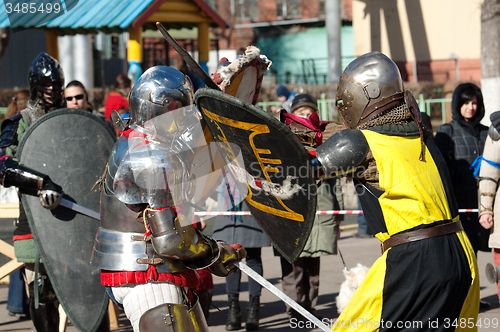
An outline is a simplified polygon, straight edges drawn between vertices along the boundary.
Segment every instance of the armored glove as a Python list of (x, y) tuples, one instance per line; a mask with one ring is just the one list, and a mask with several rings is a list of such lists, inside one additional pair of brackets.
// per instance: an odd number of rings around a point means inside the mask
[(50, 180), (50, 178), (44, 179), (43, 189), (37, 192), (40, 198), (40, 202), (43, 207), (51, 210), (58, 206), (63, 196), (63, 191), (61, 187)]
[(217, 260), (211, 265), (208, 268), (210, 272), (218, 276), (225, 277), (237, 271), (237, 267), (233, 263), (240, 261), (246, 257), (246, 250), (239, 243), (237, 244), (230, 245), (222, 241), (216, 241), (219, 248), (219, 256)]

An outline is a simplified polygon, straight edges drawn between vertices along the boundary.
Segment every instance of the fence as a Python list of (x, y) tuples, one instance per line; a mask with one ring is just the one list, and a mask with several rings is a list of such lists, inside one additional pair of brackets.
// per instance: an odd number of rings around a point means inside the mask
[[(451, 102), (451, 99), (447, 98), (429, 99), (424, 99), (423, 94), (420, 94), (417, 102), (419, 106), (421, 112), (431, 115), (431, 108), (436, 106), (440, 108), (442, 123), (446, 123), (446, 117), (445, 106), (447, 102)], [(317, 102), (318, 106), (318, 111), (321, 119), (325, 121), (329, 121), (333, 120), (340, 121), (339, 115), (335, 106), (335, 99), (326, 99), (323, 93), (320, 98)], [(261, 108), (265, 111), (270, 111), (267, 109), (274, 105), (278, 107), (282, 104), (278, 101), (273, 101), (271, 102), (258, 102), (257, 106)]]
[[(333, 120), (340, 121), (340, 118), (335, 106), (335, 99), (326, 99), (324, 94), (322, 94), (320, 100), (319, 98), (317, 102), (318, 106), (318, 111), (321, 119), (325, 121), (329, 121)], [(417, 100), (419, 107), (422, 112), (427, 113), (430, 117), (431, 108), (437, 106), (441, 109), (442, 123), (446, 123), (445, 104), (452, 101), (448, 98), (428, 99), (424, 99), (423, 94), (420, 94), (418, 100)], [(261, 108), (265, 111), (269, 111), (268, 108), (275, 106), (279, 107), (282, 103), (278, 101), (272, 101), (270, 102), (258, 102), (257, 106)], [(2, 120), (7, 110), (7, 107), (0, 107), (0, 116)]]

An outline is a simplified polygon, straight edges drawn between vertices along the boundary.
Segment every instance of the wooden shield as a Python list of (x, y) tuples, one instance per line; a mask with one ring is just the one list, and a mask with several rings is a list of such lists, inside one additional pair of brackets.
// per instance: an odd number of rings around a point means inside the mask
[(199, 89), (195, 95), (195, 102), (215, 140), (230, 172), (241, 194), (244, 194), (252, 214), (260, 227), (280, 253), (290, 262), (294, 262), (301, 252), (308, 238), (315, 218), (317, 189), (308, 153), (295, 135), (282, 123), (264, 111), (250, 104), (219, 91), (207, 89)]

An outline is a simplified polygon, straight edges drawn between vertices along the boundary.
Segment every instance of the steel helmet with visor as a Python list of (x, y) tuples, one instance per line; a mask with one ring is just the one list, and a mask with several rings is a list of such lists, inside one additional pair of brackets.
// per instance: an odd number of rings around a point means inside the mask
[(362, 123), (367, 121), (376, 116), (383, 110), (390, 108), (396, 103), (404, 102), (404, 90), (403, 83), (400, 72), (397, 66), (393, 61), (383, 54), (379, 52), (370, 52), (359, 57), (354, 60), (346, 67), (339, 80), (336, 96), (336, 106), (345, 124), (348, 128), (355, 129)]
[(28, 76), (30, 95), (30, 100), (34, 102), (39, 100), (46, 112), (52, 109), (56, 109), (62, 107), (64, 103), (63, 94), (63, 89), (65, 80), (62, 68), (57, 60), (45, 52), (41, 52), (33, 61), (29, 70)]
[(133, 129), (143, 133), (145, 123), (153, 118), (170, 111), (193, 104), (194, 98), (194, 91), (192, 83), (188, 76), (171, 67), (165, 66), (157, 66), (147, 69), (135, 84), (129, 96), (130, 114), (130, 121), (129, 126)]

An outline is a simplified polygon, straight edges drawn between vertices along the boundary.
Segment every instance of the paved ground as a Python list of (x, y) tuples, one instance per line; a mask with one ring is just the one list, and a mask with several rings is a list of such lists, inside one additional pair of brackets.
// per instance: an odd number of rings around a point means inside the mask
[[(321, 268), (320, 293), (318, 309), (318, 314), (334, 320), (337, 316), (335, 304), (335, 298), (344, 279), (342, 272), (343, 266), (340, 256), (326, 256), (321, 259)], [(376, 238), (364, 239), (353, 238), (354, 231), (348, 230), (343, 232), (338, 244), (348, 268), (354, 267), (358, 262), (370, 267), (380, 254), (380, 247), (379, 242)], [(267, 290), (263, 290), (261, 301), (261, 330), (265, 330), (277, 332), (295, 330), (290, 325), (284, 312), (285, 306), (278, 298)], [(478, 331), (500, 331), (500, 310), (495, 286), (487, 282), (484, 272), (485, 263), (492, 262), (492, 254), (480, 252), (478, 257), (481, 282), (481, 298), (493, 304), (492, 308), (486, 311), (480, 312), (479, 316), (483, 323), (496, 320), (496, 327), (480, 327)], [(225, 331), (224, 327), (227, 315), (227, 305), (224, 284), (224, 279), (215, 277), (215, 284), (213, 303), (215, 307), (211, 307), (209, 321), (210, 331), (220, 332)], [(31, 321), (20, 321), (12, 317), (8, 316), (6, 308), (8, 285), (0, 285), (0, 331), (12, 331), (21, 332), (34, 330)], [(279, 259), (273, 256), (272, 248), (264, 248), (263, 252), (264, 264), (264, 276), (273, 284), (281, 289)], [(244, 275), (242, 283), (243, 292), (239, 298), (242, 302), (243, 316), (246, 317), (246, 304), (248, 300), (247, 279)], [(133, 331), (122, 313), (120, 317), (121, 326), (112, 332)], [(69, 325), (66, 332), (75, 332), (76, 330), (73, 326)], [(303, 331), (322, 331), (319, 329), (299, 329)]]

